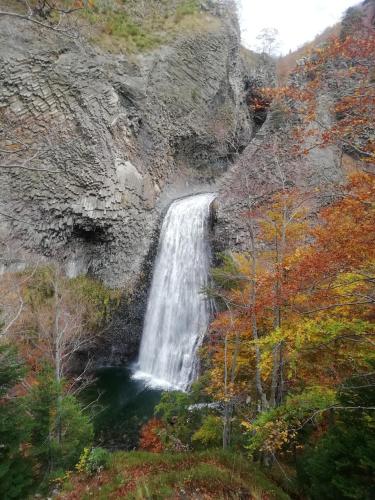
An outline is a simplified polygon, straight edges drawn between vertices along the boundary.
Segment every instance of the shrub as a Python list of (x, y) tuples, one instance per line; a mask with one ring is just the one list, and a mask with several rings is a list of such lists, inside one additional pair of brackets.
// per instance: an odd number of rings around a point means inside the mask
[(88, 459), (86, 468), (87, 472), (92, 474), (100, 470), (107, 468), (108, 466), (111, 454), (106, 450), (102, 448), (98, 447), (92, 449)]
[(153, 418), (142, 427), (140, 434), (140, 448), (143, 450), (158, 453), (162, 452), (164, 447), (160, 435), (164, 428), (163, 424), (159, 419)]
[(221, 418), (213, 415), (209, 415), (203, 419), (202, 425), (194, 434), (191, 441), (204, 445), (205, 447), (210, 446), (220, 446), (222, 439), (223, 427), (223, 423)]

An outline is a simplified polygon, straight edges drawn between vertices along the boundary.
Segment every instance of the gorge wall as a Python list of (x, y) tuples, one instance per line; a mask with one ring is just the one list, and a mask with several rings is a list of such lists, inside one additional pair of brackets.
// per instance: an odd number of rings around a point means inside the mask
[(146, 52), (127, 55), (109, 53), (80, 37), (76, 40), (17, 18), (0, 17), (0, 228), (1, 252), (0, 272), (21, 270), (31, 263), (55, 260), (71, 278), (85, 272), (100, 279), (110, 286), (124, 289), (123, 303), (97, 355), (104, 362), (118, 362), (136, 351), (139, 341), (152, 264), (156, 249), (160, 222), (170, 201), (185, 195), (214, 189), (216, 181), (251, 140), (256, 128), (245, 98), (250, 81), (268, 78), (269, 68), (255, 55), (244, 59), (236, 14), (222, 2), (202, 2), (201, 16), (204, 27), (177, 33), (171, 41)]
[[(277, 157), (272, 151), (277, 142), (286, 150), (290, 146), (292, 123), (275, 107), (258, 115), (252, 111), (251, 100), (258, 96), (256, 88), (275, 84), (275, 69), (272, 60), (241, 48), (238, 20), (229, 0), (197, 2), (200, 22), (190, 29), (175, 30), (172, 37), (147, 51), (132, 53), (110, 52), (80, 36), (74, 38), (36, 25), (26, 20), (0, 16), (0, 248), (0, 272), (19, 270), (34, 262), (57, 261), (68, 275), (90, 274), (110, 286), (124, 291), (122, 304), (96, 356), (99, 362), (120, 362), (136, 352), (139, 343), (153, 261), (156, 251), (161, 220), (171, 202), (179, 197), (200, 192), (217, 191), (214, 250), (246, 250), (248, 246), (246, 220), (240, 215), (248, 209), (248, 200), (279, 183)], [(343, 181), (342, 156), (339, 147), (313, 148), (299, 164), (287, 161), (283, 172), (284, 180), (291, 186), (325, 187), (324, 195), (328, 200), (330, 187)], [(336, 95), (331, 90), (319, 97), (318, 116), (324, 128), (333, 118), (329, 110)], [(173, 12), (183, 0), (161, 2)], [(153, 1), (143, 5), (145, 9), (160, 4)]]
[[(111, 286), (132, 288), (139, 277), (146, 256), (149, 252), (163, 207), (176, 197), (205, 189), (205, 184), (213, 182), (227, 168), (235, 151), (245, 147), (252, 136), (253, 124), (244, 99), (244, 66), (241, 59), (239, 33), (235, 15), (216, 6), (208, 13), (210, 20), (206, 30), (180, 34), (170, 45), (161, 46), (149, 53), (129, 56), (108, 54), (85, 42), (70, 39), (22, 20), (0, 18), (0, 105), (2, 149), (18, 151), (2, 156), (0, 205), (2, 241), (6, 240), (9, 252), (3, 254), (3, 266), (9, 269), (22, 267), (23, 260), (40, 257), (57, 259), (71, 276), (87, 271)], [(15, 257), (15, 245), (22, 248), (22, 256)]]

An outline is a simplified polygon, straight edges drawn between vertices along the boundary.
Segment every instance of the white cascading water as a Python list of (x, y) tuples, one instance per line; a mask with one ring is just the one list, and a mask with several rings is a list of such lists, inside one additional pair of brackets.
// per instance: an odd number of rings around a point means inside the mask
[(191, 196), (174, 202), (170, 207), (163, 222), (146, 314), (137, 369), (134, 378), (145, 380), (148, 386), (169, 389), (187, 390), (194, 378), (196, 353), (209, 323), (210, 305), (201, 290), (207, 285), (210, 260), (210, 250), (207, 238), (207, 232), (211, 203), (216, 195), (212, 193)]

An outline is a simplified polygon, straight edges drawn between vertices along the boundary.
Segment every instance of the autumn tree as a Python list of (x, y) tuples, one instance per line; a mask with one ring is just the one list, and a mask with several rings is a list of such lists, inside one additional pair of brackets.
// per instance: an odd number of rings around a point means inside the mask
[(70, 279), (65, 276), (57, 265), (37, 266), (22, 273), (5, 273), (2, 278), (1, 287), (3, 295), (2, 315), (4, 322), (2, 333), (4, 338), (17, 344), (21, 353), (27, 361), (33, 372), (37, 372), (43, 364), (47, 363), (54, 367), (57, 382), (63, 379), (71, 381), (70, 391), (75, 391), (89, 380), (90, 359), (87, 354), (97, 338), (108, 325), (112, 313), (119, 303), (120, 292), (107, 289), (102, 283), (84, 276)]
[[(305, 166), (300, 160), (297, 164), (283, 133), (268, 137), (261, 144), (262, 154), (260, 158), (255, 154), (249, 161), (244, 156), (236, 167), (235, 178), (228, 188), (228, 203), (232, 204), (233, 192), (236, 199), (240, 200), (241, 212), (236, 214), (246, 229), (247, 251), (241, 255), (231, 253), (225, 257), (222, 267), (214, 271), (214, 277), (218, 286), (214, 294), (224, 310), (217, 317), (212, 326), (213, 351), (222, 352), (223, 361), (216, 364), (213, 376), (214, 386), (218, 385), (215, 398), (222, 397), (230, 408), (247, 398), (240, 380), (247, 364), (243, 357), (250, 356), (254, 376), (247, 390), (253, 399), (252, 387), (257, 388), (254, 400), (256, 411), (262, 411), (280, 402), (283, 396), (283, 375), (282, 344), (274, 347), (275, 360), (271, 393), (260, 366), (261, 360), (260, 348), (257, 342), (271, 323), (275, 329), (282, 322), (284, 268), (287, 257), (305, 237), (306, 218), (314, 198), (309, 190), (298, 188), (298, 177), (294, 172), (298, 167), (302, 177)], [(224, 377), (224, 395), (220, 387), (220, 377)], [(224, 362), (224, 373), (220, 376), (220, 368)], [(250, 347), (251, 338), (255, 341)]]
[[(352, 33), (344, 36), (333, 36), (319, 48), (315, 48), (305, 57), (298, 62), (298, 66), (292, 74), (288, 86), (276, 89), (268, 89), (268, 95), (273, 96), (275, 100), (283, 102), (302, 119), (303, 128), (296, 132), (296, 138), (300, 139), (300, 154), (306, 154), (313, 148), (324, 148), (330, 145), (338, 145), (346, 152), (370, 164), (375, 163), (375, 146), (372, 132), (375, 103), (373, 66), (375, 47), (375, 28), (362, 25)], [(331, 103), (328, 110), (331, 117), (329, 122), (322, 120), (319, 110), (322, 96), (331, 96)], [(305, 140), (310, 135), (309, 141)]]
[[(274, 367), (274, 351), (276, 346), (283, 345), (283, 366), (287, 393), (301, 394), (306, 402), (311, 398), (300, 415), (292, 417), (295, 405), (292, 395), (267, 417), (261, 417), (248, 428), (259, 437), (265, 431), (264, 438), (268, 444), (262, 449), (274, 453), (288, 441), (300, 438), (296, 431), (303, 428), (303, 421), (310, 422), (310, 418), (321, 416), (336, 407), (335, 393), (348, 376), (357, 376), (368, 373), (373, 357), (372, 349), (374, 333), (373, 323), (374, 285), (373, 271), (374, 247), (370, 229), (375, 223), (375, 214), (370, 200), (374, 195), (374, 176), (362, 173), (353, 175), (341, 200), (320, 211), (319, 224), (309, 230), (310, 237), (301, 245), (297, 245), (286, 261), (284, 268), (287, 272), (282, 285), (284, 306), (282, 310), (284, 319), (277, 328), (269, 328), (267, 334), (258, 340), (262, 358), (261, 365), (263, 373), (269, 373), (271, 378)], [(273, 422), (279, 423), (281, 427), (273, 427)], [(257, 438), (251, 438), (253, 447)], [(272, 428), (272, 433), (272, 438), (267, 435)], [(312, 387), (319, 392), (311, 393)]]
[[(305, 421), (320, 416), (324, 419), (326, 412), (335, 407), (335, 395), (338, 388), (348, 376), (368, 372), (374, 332), (371, 322), (373, 318), (374, 290), (373, 266), (374, 252), (372, 229), (375, 223), (372, 202), (374, 198), (374, 178), (371, 174), (358, 172), (351, 176), (347, 185), (336, 191), (337, 201), (321, 209), (312, 218), (312, 209), (317, 210), (315, 193), (290, 187), (289, 181), (280, 184), (274, 194), (268, 193), (259, 200), (260, 190), (247, 200), (252, 209), (242, 213), (248, 219), (249, 249), (246, 253), (226, 255), (222, 266), (213, 273), (218, 287), (217, 298), (224, 305), (211, 326), (211, 342), (206, 355), (212, 364), (207, 391), (217, 400), (231, 403), (234, 414), (249, 422), (250, 449), (273, 455), (284, 450), (288, 443), (298, 444), (301, 434), (297, 431)], [(301, 405), (301, 412), (292, 416), (296, 404)]]

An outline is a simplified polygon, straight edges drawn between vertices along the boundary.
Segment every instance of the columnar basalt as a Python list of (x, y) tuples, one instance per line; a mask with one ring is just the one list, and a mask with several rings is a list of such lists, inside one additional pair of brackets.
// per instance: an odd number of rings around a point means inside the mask
[[(19, 165), (0, 169), (2, 187), (0, 195), (1, 233), (34, 254), (60, 260), (69, 275), (88, 272), (102, 279), (111, 286), (133, 287), (138, 279), (163, 207), (180, 192), (194, 192), (201, 182), (212, 182), (226, 169), (236, 151), (250, 142), (253, 126), (245, 101), (244, 78), (236, 17), (216, 8), (212, 13), (216, 20), (207, 30), (182, 34), (172, 42), (149, 53), (130, 57), (104, 53), (86, 43), (73, 41), (21, 20), (0, 19), (0, 108), (2, 145), (9, 149), (22, 143), (28, 145), (13, 156), (2, 155), (1, 163)], [(10, 260), (4, 255), (4, 266)]]

